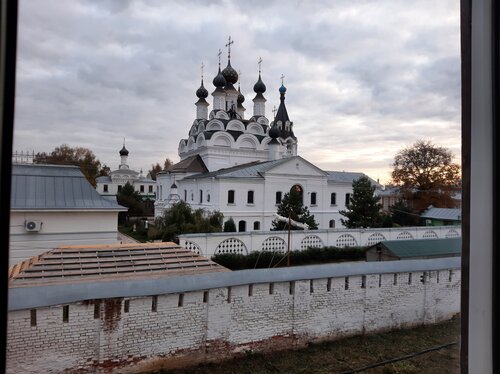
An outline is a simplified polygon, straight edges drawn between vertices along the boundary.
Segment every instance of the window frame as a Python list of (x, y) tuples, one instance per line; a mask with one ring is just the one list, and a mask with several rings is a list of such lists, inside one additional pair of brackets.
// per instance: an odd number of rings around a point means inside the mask
[(227, 191), (227, 205), (235, 205), (235, 190), (232, 189)]
[(249, 205), (253, 205), (255, 204), (254, 199), (254, 191), (252, 190), (248, 190), (247, 193), (247, 204)]

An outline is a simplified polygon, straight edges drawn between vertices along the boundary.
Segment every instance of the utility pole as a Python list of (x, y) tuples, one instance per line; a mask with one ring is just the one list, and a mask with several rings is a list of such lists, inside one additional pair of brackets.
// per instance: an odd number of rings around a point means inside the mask
[(291, 209), (289, 210), (288, 223), (288, 242), (287, 259), (287, 266), (290, 267), (290, 248), (291, 230)]

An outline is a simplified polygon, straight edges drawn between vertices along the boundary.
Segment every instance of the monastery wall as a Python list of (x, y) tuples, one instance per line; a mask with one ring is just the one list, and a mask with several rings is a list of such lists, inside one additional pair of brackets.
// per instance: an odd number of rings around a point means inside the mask
[[(385, 240), (400, 240), (450, 238), (461, 236), (461, 226), (421, 226), (419, 227), (385, 228), (369, 229), (340, 229), (318, 230), (297, 230), (291, 231), (291, 250), (299, 250), (311, 247), (322, 247), (331, 246), (340, 247), (369, 246)], [(275, 251), (284, 253), (287, 249), (288, 237), (288, 231), (253, 231), (251, 232), (223, 233), (204, 233), (179, 235), (181, 245), (206, 257), (221, 253), (230, 253), (247, 254), (253, 251)]]
[(341, 266), (324, 265), (277, 269), (267, 269), (134, 281), (107, 282), (24, 288), (11, 288), (9, 297), (7, 373), (111, 372), (137, 373), (162, 367), (173, 367), (237, 356), (248, 352), (299, 347), (313, 341), (335, 339), (358, 334), (433, 323), (451, 318), (460, 311), (460, 258), (445, 259), (345, 264)]

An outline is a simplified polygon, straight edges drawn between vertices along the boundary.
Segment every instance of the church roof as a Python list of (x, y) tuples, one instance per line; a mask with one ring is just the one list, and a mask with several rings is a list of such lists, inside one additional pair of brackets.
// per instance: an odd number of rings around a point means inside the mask
[(202, 173), (193, 175), (184, 179), (196, 179), (217, 177), (232, 178), (262, 178), (261, 173), (265, 172), (273, 167), (289, 160), (290, 159), (279, 159), (279, 160), (263, 162), (255, 161), (239, 165), (234, 166), (229, 168), (225, 168), (214, 171), (207, 173)]
[(139, 172), (136, 171), (128, 168), (124, 168), (120, 169), (114, 170), (110, 172), (110, 175), (120, 174), (133, 176), (134, 177), (138, 176)]
[(16, 210), (111, 210), (120, 211), (126, 209), (115, 202), (104, 199), (87, 180), (77, 166), (49, 165), (12, 165), (12, 180), (11, 209)]
[[(187, 158), (171, 166), (167, 171), (170, 172), (186, 172), (184, 173), (190, 172), (205, 173), (209, 171), (202, 159), (200, 155), (195, 155)], [(159, 173), (165, 173), (161, 172)]]
[[(288, 162), (292, 159), (298, 158), (315, 167), (306, 160), (302, 159), (299, 155), (293, 157), (283, 158), (278, 160), (259, 162), (261, 161), (255, 161), (244, 164), (238, 165), (228, 168), (221, 169), (207, 173), (203, 173), (192, 175), (184, 179), (216, 178), (220, 177), (227, 178), (263, 178), (262, 174), (281, 164)], [(319, 170), (324, 173), (320, 168)]]
[(101, 183), (111, 183), (112, 181), (110, 176), (101, 176), (96, 178), (96, 182)]

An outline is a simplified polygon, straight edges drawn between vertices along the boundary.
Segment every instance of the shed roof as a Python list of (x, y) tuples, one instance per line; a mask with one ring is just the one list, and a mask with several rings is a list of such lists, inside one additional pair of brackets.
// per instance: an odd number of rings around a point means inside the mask
[(406, 240), (399, 240), (383, 241), (371, 247), (370, 250), (380, 245), (384, 247), (396, 256), (396, 257), (405, 259), (423, 257), (432, 257), (459, 256), (461, 253), (461, 238), (446, 238), (444, 239), (428, 239)]
[(114, 202), (103, 198), (86, 179), (77, 166), (29, 164), (25, 165), (12, 165), (12, 175), (11, 210), (109, 210), (122, 211), (127, 209)]
[(133, 277), (151, 278), (157, 276), (163, 277), (177, 275), (197, 274), (211, 272), (230, 271), (206, 258), (170, 242), (161, 243), (143, 243), (85, 246), (70, 246), (60, 247), (24, 261), (9, 268), (9, 283), (10, 287), (23, 286), (30, 286), (42, 284), (67, 283), (83, 282), (87, 281), (127, 279)]
[(422, 218), (439, 219), (443, 220), (447, 220), (460, 221), (461, 219), (461, 210), (459, 209), (445, 208), (439, 208), (431, 207), (426, 211), (422, 214)]

